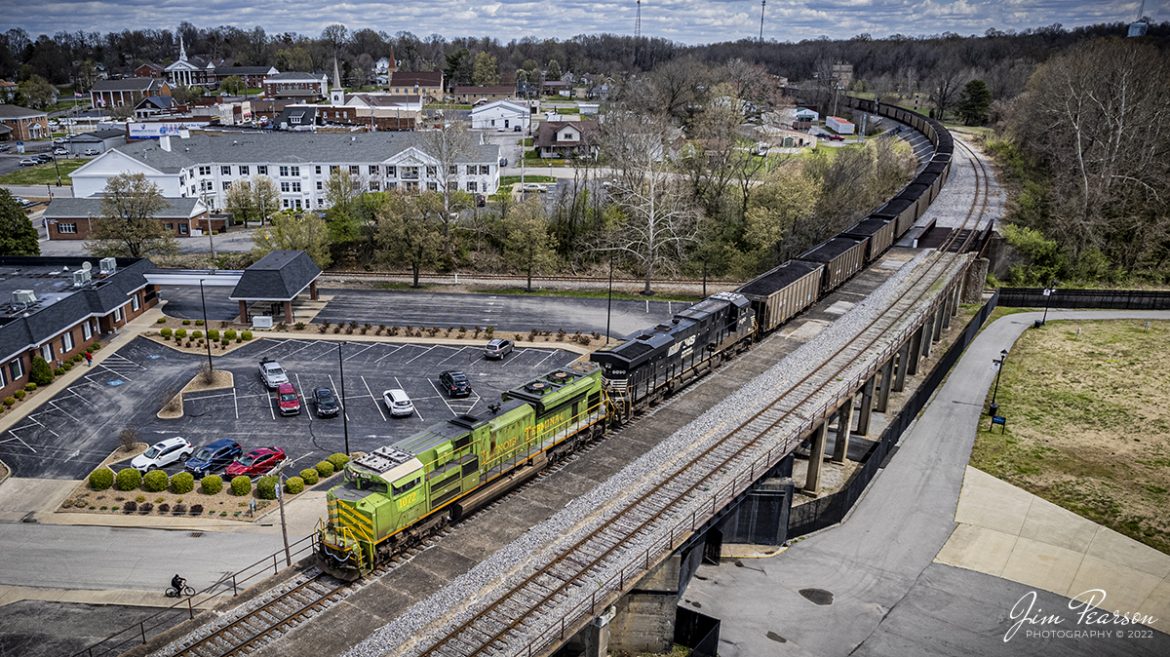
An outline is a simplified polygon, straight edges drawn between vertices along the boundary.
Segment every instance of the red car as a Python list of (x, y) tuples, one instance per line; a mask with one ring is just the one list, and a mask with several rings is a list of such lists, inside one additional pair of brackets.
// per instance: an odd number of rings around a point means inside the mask
[(279, 384), (277, 391), (277, 402), (280, 415), (295, 415), (300, 414), (302, 405), (300, 397), (292, 384), (287, 382)]
[(270, 447), (253, 449), (237, 459), (226, 468), (226, 476), (231, 477), (244, 475), (252, 477), (263, 475), (271, 471), (278, 465), (288, 458), (283, 449), (274, 446)]

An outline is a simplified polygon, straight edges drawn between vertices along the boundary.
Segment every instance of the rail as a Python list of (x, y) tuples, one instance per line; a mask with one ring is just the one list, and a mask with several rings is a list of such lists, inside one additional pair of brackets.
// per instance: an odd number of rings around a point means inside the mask
[(230, 592), (233, 596), (238, 595), (243, 585), (257, 578), (271, 576), (294, 566), (305, 552), (312, 553), (315, 549), (315, 534), (311, 534), (289, 545), (291, 562), (286, 561), (286, 553), (282, 549), (243, 568), (221, 579), (208, 587), (157, 612), (83, 649), (73, 653), (71, 657), (101, 657), (120, 654), (134, 646), (146, 644), (150, 639), (181, 621), (194, 619), (196, 609)]

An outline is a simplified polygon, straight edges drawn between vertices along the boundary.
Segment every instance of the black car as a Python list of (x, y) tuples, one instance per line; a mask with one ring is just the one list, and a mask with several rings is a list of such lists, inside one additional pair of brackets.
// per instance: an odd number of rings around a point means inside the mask
[(450, 370), (440, 373), (439, 380), (447, 395), (452, 398), (461, 397), (468, 397), (471, 393), (471, 387), (469, 379), (463, 372)]
[(45, 163), (52, 161), (54, 159), (52, 153), (40, 153), (35, 155), (34, 154), (33, 158), (39, 160)]
[(330, 389), (322, 387), (316, 388), (313, 392), (315, 410), (318, 417), (336, 417), (340, 411), (340, 405), (338, 399)]
[(484, 354), (487, 359), (502, 359), (508, 354), (512, 352), (515, 344), (510, 340), (504, 339), (493, 339), (488, 342), (485, 348)]
[(198, 479), (224, 469), (243, 453), (242, 447), (232, 439), (225, 438), (213, 442), (200, 448), (195, 454), (187, 459), (185, 463), (185, 469)]

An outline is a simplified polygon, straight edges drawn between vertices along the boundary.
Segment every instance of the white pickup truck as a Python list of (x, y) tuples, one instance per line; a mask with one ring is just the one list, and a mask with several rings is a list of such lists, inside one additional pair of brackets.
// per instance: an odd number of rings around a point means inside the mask
[(260, 361), (259, 368), (260, 377), (268, 389), (275, 389), (283, 383), (288, 383), (289, 380), (282, 366), (275, 360), (265, 358)]

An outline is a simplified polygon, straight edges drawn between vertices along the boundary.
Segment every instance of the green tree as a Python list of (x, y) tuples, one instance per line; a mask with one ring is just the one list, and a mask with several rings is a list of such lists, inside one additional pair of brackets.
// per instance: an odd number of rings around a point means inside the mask
[(494, 85), (499, 84), (500, 79), (498, 65), (496, 57), (486, 52), (479, 52), (475, 57), (473, 68), (472, 81), (474, 85)]
[(963, 120), (965, 125), (982, 125), (988, 121), (991, 102), (991, 92), (984, 80), (972, 80), (966, 84), (961, 93), (959, 102), (958, 111)]
[(252, 202), (257, 211), (262, 226), (267, 222), (270, 216), (279, 210), (280, 200), (278, 189), (274, 180), (268, 176), (258, 175), (251, 178), (251, 185), (253, 196)]
[(140, 174), (119, 174), (109, 178), (101, 202), (103, 218), (95, 222), (87, 247), (94, 255), (109, 256), (147, 257), (152, 255), (173, 253), (178, 249), (175, 239), (154, 216), (168, 204), (158, 187)]
[(313, 70), (313, 65), (312, 58), (308, 50), (304, 47), (299, 45), (277, 50), (275, 56), (276, 68), (281, 71), (301, 71), (308, 72)]
[(230, 95), (241, 95), (246, 91), (247, 87), (243, 80), (237, 76), (229, 76), (220, 83), (220, 90), (224, 93)]
[(506, 238), (505, 257), (511, 265), (526, 272), (526, 291), (532, 292), (532, 279), (534, 272), (550, 267), (556, 263), (556, 241), (550, 230), (550, 225), (542, 199), (533, 197), (516, 206), (512, 211), (506, 225)]
[(446, 56), (446, 65), (444, 69), (445, 77), (449, 80), (451, 85), (465, 85), (470, 83), (472, 79), (474, 64), (469, 51), (465, 48), (459, 48)]
[(562, 75), (562, 70), (559, 62), (555, 59), (551, 59), (548, 63), (546, 70), (546, 80), (558, 80)]
[(230, 185), (225, 195), (225, 209), (232, 217), (235, 222), (247, 225), (247, 222), (258, 216), (258, 209), (254, 203), (253, 189), (249, 180), (237, 180)]
[(24, 103), (35, 109), (43, 109), (53, 104), (57, 89), (47, 80), (39, 75), (32, 75), (18, 84), (18, 92)]
[(274, 216), (269, 225), (257, 231), (254, 238), (256, 256), (261, 257), (274, 250), (302, 250), (308, 253), (317, 265), (323, 269), (331, 263), (329, 232), (326, 222), (314, 212), (297, 213), (290, 211), (282, 211)]
[(398, 191), (385, 193), (381, 206), (377, 210), (376, 240), (382, 261), (388, 264), (409, 263), (413, 276), (413, 287), (418, 287), (420, 271), (423, 265), (434, 261), (440, 250), (443, 242), (442, 215), (442, 200), (437, 193), (408, 194)]
[(41, 355), (37, 355), (33, 357), (30, 370), (30, 381), (40, 386), (45, 386), (52, 382), (53, 376), (52, 370), (48, 362)]
[(25, 211), (15, 200), (8, 190), (0, 188), (0, 255), (33, 256), (40, 255), (39, 241), (37, 232)]
[(817, 206), (820, 189), (816, 181), (803, 174), (798, 167), (785, 167), (761, 183), (753, 195), (746, 214), (744, 241), (759, 254), (761, 261), (755, 266), (765, 268), (773, 266), (783, 259), (785, 241), (795, 232), (798, 224), (811, 218)]

